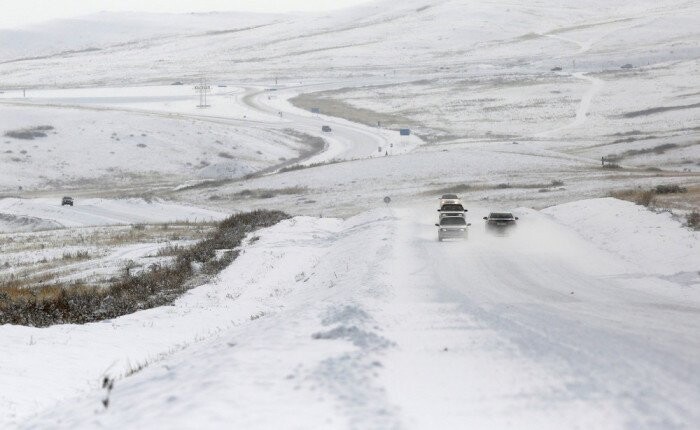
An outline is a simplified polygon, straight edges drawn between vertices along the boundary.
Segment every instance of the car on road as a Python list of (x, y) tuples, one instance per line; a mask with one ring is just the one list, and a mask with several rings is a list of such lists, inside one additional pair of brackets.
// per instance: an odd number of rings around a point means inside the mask
[(440, 214), (439, 215), (439, 220), (447, 217), (459, 217), (464, 218), (464, 215), (468, 210), (464, 208), (461, 204), (443, 204), (441, 208), (437, 210)]
[(491, 212), (488, 216), (483, 218), (486, 222), (486, 229), (501, 230), (515, 226), (516, 222), (519, 218), (508, 212)]
[(467, 228), (472, 224), (466, 223), (465, 218), (456, 216), (454, 217), (445, 217), (439, 220), (441, 221), (435, 224), (438, 229), (438, 240), (442, 241), (446, 239), (467, 239)]
[(322, 128), (322, 132), (330, 132), (332, 131), (331, 127), (327, 125), (323, 125)]
[(72, 197), (71, 197), (66, 196), (62, 198), (61, 206), (63, 206), (68, 205), (72, 207), (74, 203), (74, 201)]
[(460, 198), (455, 194), (444, 194), (440, 197), (440, 201), (439, 205), (442, 206), (446, 204), (460, 204), (462, 203)]

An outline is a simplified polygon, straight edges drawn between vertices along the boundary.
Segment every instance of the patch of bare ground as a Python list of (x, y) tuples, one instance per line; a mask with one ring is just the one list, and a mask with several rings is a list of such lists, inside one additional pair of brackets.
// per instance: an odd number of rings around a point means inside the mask
[(628, 112), (622, 115), (622, 117), (627, 118), (632, 118), (640, 116), (646, 116), (666, 112), (671, 111), (700, 108), (700, 103), (695, 103), (695, 104), (655, 107), (636, 111)]
[(408, 118), (397, 115), (376, 112), (369, 109), (357, 107), (333, 97), (343, 93), (343, 90), (326, 91), (302, 94), (290, 99), (290, 102), (297, 107), (310, 111), (313, 108), (319, 108), (323, 114), (346, 119), (350, 121), (364, 124), (370, 126), (377, 126), (378, 120), (384, 128), (399, 128), (416, 125), (414, 121)]
[(237, 192), (232, 196), (235, 198), (242, 198), (265, 199), (273, 198), (278, 195), (300, 195), (308, 193), (308, 187), (294, 186), (296, 187), (290, 187), (274, 189), (247, 189)]
[(4, 253), (42, 250), (50, 248), (80, 246), (115, 246), (140, 243), (148, 243), (177, 240), (193, 240), (201, 237), (215, 228), (216, 222), (200, 222), (176, 221), (171, 223), (161, 223), (144, 225), (124, 226), (91, 227), (19, 233), (8, 233), (0, 234), (0, 253)]
[(624, 189), (613, 191), (608, 195), (623, 200), (631, 201), (642, 206), (651, 207), (683, 210), (688, 211), (696, 211), (700, 209), (700, 185), (682, 186), (675, 184), (662, 184), (652, 187), (641, 187)]
[(554, 179), (549, 182), (517, 183), (515, 182), (511, 183), (485, 184), (481, 183), (467, 184), (460, 183), (456, 184), (446, 185), (426, 191), (422, 194), (427, 195), (440, 195), (450, 193), (458, 194), (476, 191), (507, 189), (536, 189), (542, 191), (540, 192), (550, 191), (558, 188), (564, 186), (564, 182), (558, 179)]

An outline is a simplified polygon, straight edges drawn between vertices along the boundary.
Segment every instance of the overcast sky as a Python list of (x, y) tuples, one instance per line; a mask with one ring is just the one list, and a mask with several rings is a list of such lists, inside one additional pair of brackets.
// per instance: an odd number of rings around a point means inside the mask
[(17, 28), (56, 18), (74, 17), (107, 10), (114, 11), (174, 12), (241, 11), (268, 12), (308, 11), (331, 10), (367, 2), (369, 0), (0, 0), (0, 28)]

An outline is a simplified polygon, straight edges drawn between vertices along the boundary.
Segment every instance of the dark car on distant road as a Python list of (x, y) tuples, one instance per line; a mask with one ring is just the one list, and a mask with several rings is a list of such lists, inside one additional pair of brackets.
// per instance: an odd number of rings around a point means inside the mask
[(502, 212), (491, 212), (488, 216), (483, 218), (486, 222), (486, 228), (489, 229), (500, 230), (511, 227), (515, 226), (518, 219), (518, 217), (515, 217), (512, 213)]
[(64, 206), (66, 205), (73, 206), (74, 202), (73, 198), (71, 197), (66, 197), (68, 196), (62, 198), (62, 200), (61, 205)]
[(323, 125), (322, 128), (322, 132), (330, 132), (332, 131), (330, 126), (326, 125)]

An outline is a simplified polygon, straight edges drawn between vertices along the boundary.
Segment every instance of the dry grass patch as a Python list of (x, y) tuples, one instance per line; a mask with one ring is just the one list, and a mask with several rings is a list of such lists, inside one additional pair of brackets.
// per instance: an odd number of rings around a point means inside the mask
[(641, 205), (647, 207), (655, 205), (656, 199), (656, 195), (653, 190), (633, 189), (628, 189), (626, 190), (614, 191), (610, 193), (610, 197), (613, 197), (622, 200), (630, 201), (636, 204)]
[(186, 291), (196, 285), (194, 281), (198, 275), (212, 276), (230, 264), (239, 255), (236, 249), (247, 234), (260, 228), (271, 226), (289, 217), (285, 213), (277, 211), (255, 211), (231, 216), (221, 222), (201, 241), (176, 253), (173, 264), (155, 264), (136, 275), (127, 273), (107, 285), (98, 286), (79, 283), (38, 286), (11, 280), (0, 284), (0, 324), (15, 324), (41, 327), (65, 323), (75, 323), (79, 324), (113, 318), (140, 310), (169, 304)]

